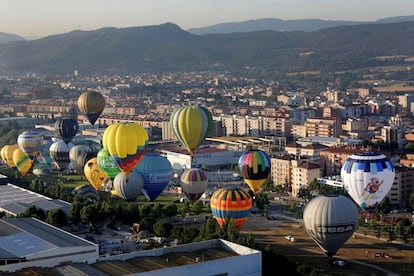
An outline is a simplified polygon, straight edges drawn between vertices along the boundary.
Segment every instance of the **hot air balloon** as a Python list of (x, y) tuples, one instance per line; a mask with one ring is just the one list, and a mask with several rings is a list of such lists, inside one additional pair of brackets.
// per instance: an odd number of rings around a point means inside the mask
[(87, 162), (91, 159), (96, 157), (98, 153), (90, 151), (92, 152), (82, 152), (78, 157), (74, 167), (77, 172), (81, 175), (84, 175), (84, 169)]
[(41, 163), (52, 164), (53, 161), (50, 155), (50, 147), (54, 142), (51, 140), (43, 140), (41, 150), (39, 151), (39, 155), (37, 158), (37, 160), (41, 162)]
[(188, 199), (192, 202), (194, 202), (200, 198), (207, 188), (208, 183), (208, 179), (206, 173), (201, 169), (197, 168), (193, 168), (184, 171), (181, 176), (180, 180), (180, 184), (184, 193)]
[(391, 161), (384, 154), (373, 152), (362, 152), (350, 156), (344, 163), (341, 169), (341, 176), (344, 188), (357, 204), (362, 208), (368, 211), (374, 209), (382, 200), (390, 190), (394, 180), (395, 174), (395, 170)]
[(34, 130), (30, 130), (24, 132), (19, 135), (17, 139), (17, 143), (22, 151), (26, 153), (31, 159), (34, 159), (38, 154), (42, 147), (43, 136), (42, 135), (39, 131)]
[(170, 117), (170, 127), (178, 141), (187, 148), (188, 152), (193, 155), (195, 151), (205, 139), (208, 135), (212, 127), (212, 117), (210, 112), (206, 108), (199, 106), (194, 106), (192, 107), (180, 107), (173, 112)]
[(321, 195), (314, 198), (306, 204), (303, 215), (303, 221), (308, 234), (330, 258), (337, 252), (337, 251), (353, 234), (358, 221), (358, 211), (356, 206), (351, 200), (344, 196), (340, 195)]
[(33, 174), (39, 177), (46, 177), (51, 175), (52, 174), (52, 170), (51, 169), (50, 164), (44, 163), (38, 163), (33, 166)]
[(28, 155), (19, 148), (13, 152), (13, 160), (16, 166), (20, 173), (24, 176), (28, 173), (33, 164), (32, 161)]
[(105, 100), (101, 93), (91, 91), (83, 93), (79, 96), (78, 101), (78, 107), (81, 112), (85, 114), (91, 124), (94, 125), (94, 124), (104, 109), (105, 105)]
[(154, 201), (161, 193), (168, 184), (172, 176), (172, 168), (170, 162), (166, 158), (159, 155), (149, 153), (145, 155), (141, 161), (136, 167), (134, 171), (139, 173), (143, 177), (144, 184), (142, 192), (150, 202)]
[(243, 190), (239, 188), (228, 187), (218, 189), (214, 192), (211, 198), (210, 205), (213, 215), (217, 222), (221, 227), (225, 221), (227, 217), (233, 218), (234, 222), (239, 229), (244, 223), (246, 221), (252, 207), (252, 199), (248, 193)]
[(78, 196), (89, 200), (93, 202), (94, 202), (98, 201), (100, 197), (99, 192), (90, 185), (88, 184), (83, 184), (76, 187), (72, 190), (72, 195), (74, 195), (74, 197)]
[(107, 149), (103, 148), (98, 152), (97, 157), (97, 161), (99, 166), (112, 181), (121, 171), (115, 162), (111, 157)]
[(76, 119), (72, 118), (58, 118), (55, 124), (55, 128), (58, 132), (61, 138), (65, 143), (69, 143), (72, 139), (78, 132), (79, 128), (79, 125)]
[(260, 188), (266, 180), (270, 172), (271, 163), (268, 155), (264, 151), (256, 149), (251, 149), (245, 152), (239, 157), (238, 163), (240, 171), (240, 175), (244, 178), (244, 180), (253, 192), (256, 193), (258, 192)]
[(17, 149), (19, 149), (19, 146), (16, 144), (12, 145), (5, 145), (1, 150), (1, 157), (4, 162), (11, 168), (16, 166), (16, 165), (13, 159), (13, 152)]
[(132, 172), (127, 176), (123, 173), (119, 173), (115, 178), (113, 182), (113, 188), (116, 192), (116, 194), (120, 196), (124, 199), (128, 201), (132, 201), (136, 200), (136, 199), (141, 192), (144, 184), (142, 178), (140, 174), (136, 172)]
[(68, 144), (61, 140), (60, 140), (56, 142), (55, 142), (51, 145), (49, 149), (50, 155), (52, 159), (57, 165), (59, 169), (59, 170), (64, 171), (62, 170), (67, 169), (70, 163), (69, 154), (69, 152), (73, 144), (70, 143)]
[(91, 185), (97, 190), (99, 190), (103, 184), (104, 184), (107, 179), (106, 175), (101, 169), (98, 165), (96, 156), (93, 158), (89, 159), (86, 163), (84, 167), (84, 174), (85, 176), (88, 180)]
[(78, 158), (82, 153), (87, 152), (91, 152), (91, 150), (88, 146), (84, 145), (75, 145), (70, 149), (69, 153), (69, 157), (71, 166), (76, 170), (78, 174), (83, 174), (83, 168), (82, 166), (82, 171), (78, 171), (77, 162)]
[(146, 151), (146, 147), (148, 142), (148, 135), (145, 129), (141, 125), (134, 123), (116, 123), (109, 126), (104, 132), (102, 141), (103, 143), (103, 147), (107, 149), (112, 158), (114, 159), (121, 171), (128, 175), (142, 159)]

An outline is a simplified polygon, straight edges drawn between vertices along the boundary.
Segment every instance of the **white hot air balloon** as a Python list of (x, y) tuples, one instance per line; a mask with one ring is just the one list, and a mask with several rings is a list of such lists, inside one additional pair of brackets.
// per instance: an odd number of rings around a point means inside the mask
[(135, 172), (131, 172), (128, 176), (121, 172), (114, 179), (113, 184), (113, 188), (117, 193), (119, 195), (124, 199), (128, 201), (132, 201), (136, 200), (136, 199), (142, 191), (144, 184), (144, 183), (143, 179), (139, 173)]
[(369, 211), (375, 208), (384, 198), (390, 190), (394, 180), (395, 174), (395, 170), (391, 161), (384, 154), (373, 152), (364, 152), (352, 155), (344, 163), (341, 170), (341, 177), (343, 181), (343, 185), (345, 189), (355, 202), (362, 208)]
[(355, 230), (358, 220), (358, 210), (353, 201), (342, 195), (321, 195), (314, 198), (306, 204), (303, 215), (303, 219), (307, 233), (319, 246), (325, 253), (328, 257), (332, 257), (347, 240), (351, 237)]

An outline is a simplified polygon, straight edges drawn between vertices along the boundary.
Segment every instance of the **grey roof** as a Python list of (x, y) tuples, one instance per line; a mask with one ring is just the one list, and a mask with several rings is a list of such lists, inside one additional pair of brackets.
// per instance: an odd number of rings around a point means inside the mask
[(58, 247), (52, 244), (29, 233), (24, 232), (20, 232), (12, 235), (0, 237), (0, 248), (2, 248), (4, 252), (9, 252), (9, 256), (13, 256), (24, 257), (42, 251)]
[(3, 220), (7, 221), (6, 222), (30, 234), (48, 242), (56, 246), (60, 247), (85, 246), (90, 246), (94, 243), (89, 242), (67, 232), (63, 231), (58, 228), (52, 226), (39, 220), (32, 218), (8, 218)]
[(70, 207), (70, 203), (65, 202), (61, 200), (53, 199), (47, 197), (25, 189), (9, 183), (10, 184), (4, 185), (0, 185), (0, 208), (5, 210), (7, 212), (14, 214), (19, 214), (23, 212), (31, 205), (33, 205), (47, 212), (51, 210), (61, 208), (66, 214)]

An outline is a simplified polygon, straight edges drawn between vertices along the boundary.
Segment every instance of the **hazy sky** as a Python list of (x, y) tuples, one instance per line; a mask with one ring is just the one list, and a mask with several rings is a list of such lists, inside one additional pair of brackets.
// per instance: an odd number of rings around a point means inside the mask
[(414, 0), (408, 0), (259, 0), (0, 0), (0, 32), (12, 33), (27, 37), (35, 37), (68, 32), (75, 29), (92, 30), (111, 26), (116, 27), (139, 26), (158, 24), (169, 22), (175, 23), (184, 29), (195, 27), (201, 27), (226, 22), (233, 22), (263, 18), (298, 19), (319, 19), (369, 21), (389, 17), (414, 14)]

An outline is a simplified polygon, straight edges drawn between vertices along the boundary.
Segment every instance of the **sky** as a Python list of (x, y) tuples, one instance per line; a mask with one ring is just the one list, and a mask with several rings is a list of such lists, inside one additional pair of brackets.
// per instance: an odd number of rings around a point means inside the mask
[(316, 19), (337, 20), (370, 21), (388, 17), (414, 15), (414, 0), (409, 0), (0, 0), (0, 32), (15, 34), (28, 38), (36, 38), (54, 34), (64, 33), (74, 30), (93, 30), (105, 27), (122, 27), (156, 25), (168, 22), (175, 23), (185, 30), (194, 27), (201, 27), (228, 22), (236, 22), (254, 19), (266, 18), (293, 19)]

